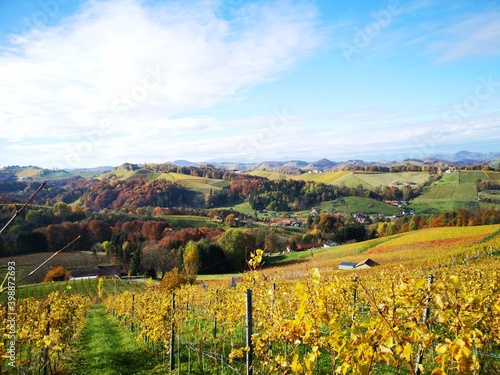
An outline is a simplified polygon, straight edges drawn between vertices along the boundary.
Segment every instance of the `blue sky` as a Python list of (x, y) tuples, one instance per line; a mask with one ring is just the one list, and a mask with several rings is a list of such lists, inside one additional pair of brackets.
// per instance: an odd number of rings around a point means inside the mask
[(422, 158), (438, 153), (450, 153), (460, 151), (499, 152), (500, 135), (500, 4), (496, 1), (317, 1), (252, 1), (234, 0), (166, 1), (0, 0), (0, 166), (21, 165), (67, 168), (177, 160), (206, 161), (317, 160), (323, 158), (338, 161), (353, 159), (375, 160), (408, 157)]

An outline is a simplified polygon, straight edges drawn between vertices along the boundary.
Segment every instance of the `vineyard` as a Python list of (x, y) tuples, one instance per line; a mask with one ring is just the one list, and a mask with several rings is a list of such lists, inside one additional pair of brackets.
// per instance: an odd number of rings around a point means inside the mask
[(337, 184), (340, 179), (345, 176), (349, 175), (349, 172), (345, 171), (341, 171), (339, 172), (335, 172), (313, 173), (307, 173), (292, 177), (294, 179), (299, 180), (310, 181), (314, 181), (323, 183), (328, 184)]
[(477, 196), (476, 183), (478, 180), (489, 181), (498, 181), (500, 173), (493, 171), (458, 171), (453, 173), (445, 174), (439, 180), (424, 188), (421, 195), (412, 200), (411, 207), (420, 210), (425, 210), (431, 208), (440, 212), (453, 210), (459, 207), (469, 208), (476, 206), (487, 208), (493, 208), (497, 206), (481, 202), (477, 202)]
[(0, 368), (2, 373), (56, 373), (64, 365), (63, 352), (74, 345), (74, 338), (84, 325), (87, 312), (91, 304), (112, 295), (128, 292), (141, 292), (145, 287), (140, 283), (128, 281), (120, 279), (100, 278), (98, 279), (86, 279), (26, 285), (21, 286), (15, 289), (9, 288), (2, 294), (2, 301), (0, 312), (4, 318), (0, 324), (0, 328), (4, 333), (4, 337), (0, 344), (0, 349), (3, 354), (0, 358)]
[[(4, 338), (2, 344), (2, 370), (10, 373), (13, 364), (17, 373), (56, 374), (66, 361), (65, 351), (75, 345), (74, 336), (85, 325), (85, 315), (93, 301), (104, 299), (107, 313), (133, 332), (138, 342), (143, 342), (158, 359), (170, 365), (171, 373), (212, 374), (460, 374), (498, 374), (500, 366), (500, 225), (453, 228), (436, 228), (318, 251), (315, 255), (302, 252), (302, 261), (291, 268), (263, 268), (261, 251), (253, 253), (249, 264), (254, 269), (232, 283), (214, 281), (184, 286), (173, 291), (162, 288), (152, 283), (133, 283), (118, 279), (76, 280), (19, 287), (14, 295), (4, 292), (2, 306)], [(376, 268), (351, 271), (332, 270), (332, 259), (354, 259), (360, 256), (376, 256), (384, 265)], [(9, 314), (13, 300), (15, 314), (15, 342), (8, 338), (12, 328)], [(8, 355), (15, 352), (14, 363)]]
[[(498, 252), (490, 249), (500, 247), (499, 241), (494, 239), (469, 247), (467, 251), (457, 252), (452, 258), (444, 256), (438, 266), (428, 268), (395, 266), (376, 270), (361, 270), (356, 276), (351, 273), (322, 276), (317, 269), (311, 269), (307, 277), (296, 280), (266, 276), (264, 271), (248, 272), (234, 288), (187, 286), (171, 294), (153, 287), (142, 293), (126, 293), (107, 299), (107, 309), (137, 333), (139, 339), (146, 341), (158, 355), (170, 358), (171, 368), (194, 373), (209, 373), (308, 374), (384, 374), (388, 373), (409, 374), (493, 374), (500, 365), (500, 285)], [(248, 340), (248, 326), (254, 327)]]
[(371, 173), (355, 172), (338, 181), (335, 181), (335, 185), (341, 183), (353, 188), (360, 184), (364, 187), (370, 189), (381, 186), (399, 185), (403, 185), (409, 182), (416, 184), (422, 184), (428, 181), (429, 177), (429, 174), (424, 172), (412, 172), (390, 173)]
[(177, 228), (199, 228), (204, 227), (211, 228), (215, 228), (219, 225), (210, 218), (200, 216), (180, 215), (163, 215), (162, 218), (164, 219), (174, 227)]
[(5, 317), (0, 328), (4, 333), (4, 338), (0, 343), (0, 347), (3, 354), (0, 360), (2, 373), (54, 373), (60, 365), (60, 356), (66, 349), (72, 345), (74, 336), (83, 327), (86, 312), (90, 304), (90, 300), (80, 294), (69, 295), (64, 292), (53, 292), (46, 299), (38, 301), (31, 298), (17, 300), (9, 298), (9, 304), (2, 304), (1, 313)]
[[(57, 282), (21, 285), (17, 287), (17, 299), (31, 298), (35, 300), (45, 300), (52, 292), (58, 292), (65, 295), (73, 295), (78, 294), (83, 296), (91, 301), (101, 298), (105, 298), (112, 294), (118, 294), (127, 291), (134, 291), (143, 289), (143, 284), (131, 281), (126, 281), (120, 278), (85, 278), (76, 281), (75, 279)], [(7, 295), (3, 293), (0, 300), (3, 305), (7, 300)]]

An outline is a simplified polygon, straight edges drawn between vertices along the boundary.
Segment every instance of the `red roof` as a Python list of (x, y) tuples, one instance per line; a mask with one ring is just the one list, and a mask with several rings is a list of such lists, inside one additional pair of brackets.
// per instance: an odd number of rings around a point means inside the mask
[(299, 244), (297, 245), (297, 249), (298, 251), (303, 250), (305, 250), (313, 248), (317, 245), (315, 244), (312, 243), (308, 244)]

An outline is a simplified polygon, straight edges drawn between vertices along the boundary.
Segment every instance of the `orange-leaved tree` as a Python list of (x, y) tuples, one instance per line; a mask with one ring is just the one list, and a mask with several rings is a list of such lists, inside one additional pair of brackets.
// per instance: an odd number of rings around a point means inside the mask
[(63, 266), (56, 266), (58, 267), (53, 267), (49, 270), (45, 276), (43, 281), (45, 282), (60, 281), (64, 280), (68, 272)]

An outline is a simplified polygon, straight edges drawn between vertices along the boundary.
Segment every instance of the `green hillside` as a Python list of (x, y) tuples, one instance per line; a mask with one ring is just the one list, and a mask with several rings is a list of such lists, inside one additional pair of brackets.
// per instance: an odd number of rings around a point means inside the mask
[(210, 189), (214, 190), (223, 188), (229, 184), (227, 181), (214, 179), (205, 178), (199, 177), (194, 177), (196, 178), (188, 179), (176, 180), (179, 184), (185, 187), (185, 188), (195, 190), (204, 193), (208, 192)]
[(138, 169), (133, 171), (129, 171), (119, 168), (108, 173), (101, 175), (101, 178), (108, 177), (111, 175), (115, 175), (119, 180), (138, 180), (138, 179), (151, 181), (154, 180), (165, 180), (175, 182), (184, 187), (190, 189), (205, 193), (212, 189), (220, 189), (228, 185), (228, 182), (220, 179), (214, 179), (189, 175), (174, 172), (164, 173), (155, 172), (149, 169)]
[(185, 228), (196, 228), (203, 227), (214, 228), (219, 225), (211, 219), (206, 217), (189, 215), (162, 215), (162, 218), (166, 220), (169, 223), (173, 225), (176, 229)]
[(485, 173), (488, 177), (490, 180), (495, 181), (500, 181), (500, 172), (496, 171), (486, 171), (482, 172)]
[(500, 173), (491, 171), (457, 171), (452, 173), (446, 173), (437, 181), (428, 186), (424, 187), (422, 194), (411, 201), (411, 207), (418, 211), (427, 212), (438, 212), (449, 211), (461, 208), (469, 209), (480, 208), (493, 208), (500, 209), (499, 205), (480, 202), (477, 201), (476, 181), (481, 180), (499, 181), (500, 177)]
[(347, 173), (333, 182), (336, 185), (345, 185), (348, 187), (356, 187), (361, 185), (365, 188), (370, 189), (381, 186), (402, 186), (408, 183), (419, 185), (419, 184), (423, 184), (429, 180), (429, 173), (425, 172), (411, 172), (389, 173), (365, 172), (353, 172), (351, 173)]
[(54, 169), (45, 169), (37, 167), (30, 166), (26, 167), (14, 167), (0, 168), (0, 171), (8, 173), (15, 179), (19, 180), (40, 182), (48, 180), (56, 180), (65, 179), (77, 176), (77, 173), (69, 172), (64, 170)]
[(262, 177), (266, 178), (270, 180), (283, 180), (293, 178), (295, 178), (295, 176), (287, 174), (280, 173), (268, 171), (260, 170), (256, 170), (245, 174), (247, 174), (253, 176)]
[(351, 215), (357, 213), (362, 213), (370, 215), (382, 214), (385, 215), (393, 215), (401, 210), (401, 209), (370, 198), (362, 197), (344, 197), (333, 201), (323, 202), (318, 206), (320, 210), (329, 212), (338, 213), (346, 215)]
[(337, 180), (349, 174), (351, 172), (343, 171), (338, 172), (310, 173), (305, 173), (298, 176), (291, 177), (292, 179), (297, 180), (312, 181), (319, 182), (327, 184), (336, 184)]
[(345, 185), (349, 187), (356, 187), (360, 185), (366, 188), (371, 189), (380, 186), (401, 186), (408, 183), (417, 184), (422, 184), (428, 181), (429, 177), (429, 173), (425, 172), (404, 172), (396, 173), (374, 172), (357, 172), (341, 171), (316, 173), (310, 172), (295, 176), (266, 171), (253, 171), (247, 174), (268, 178), (272, 180), (283, 179), (288, 179), (308, 181), (312, 181), (326, 184), (339, 185)]

